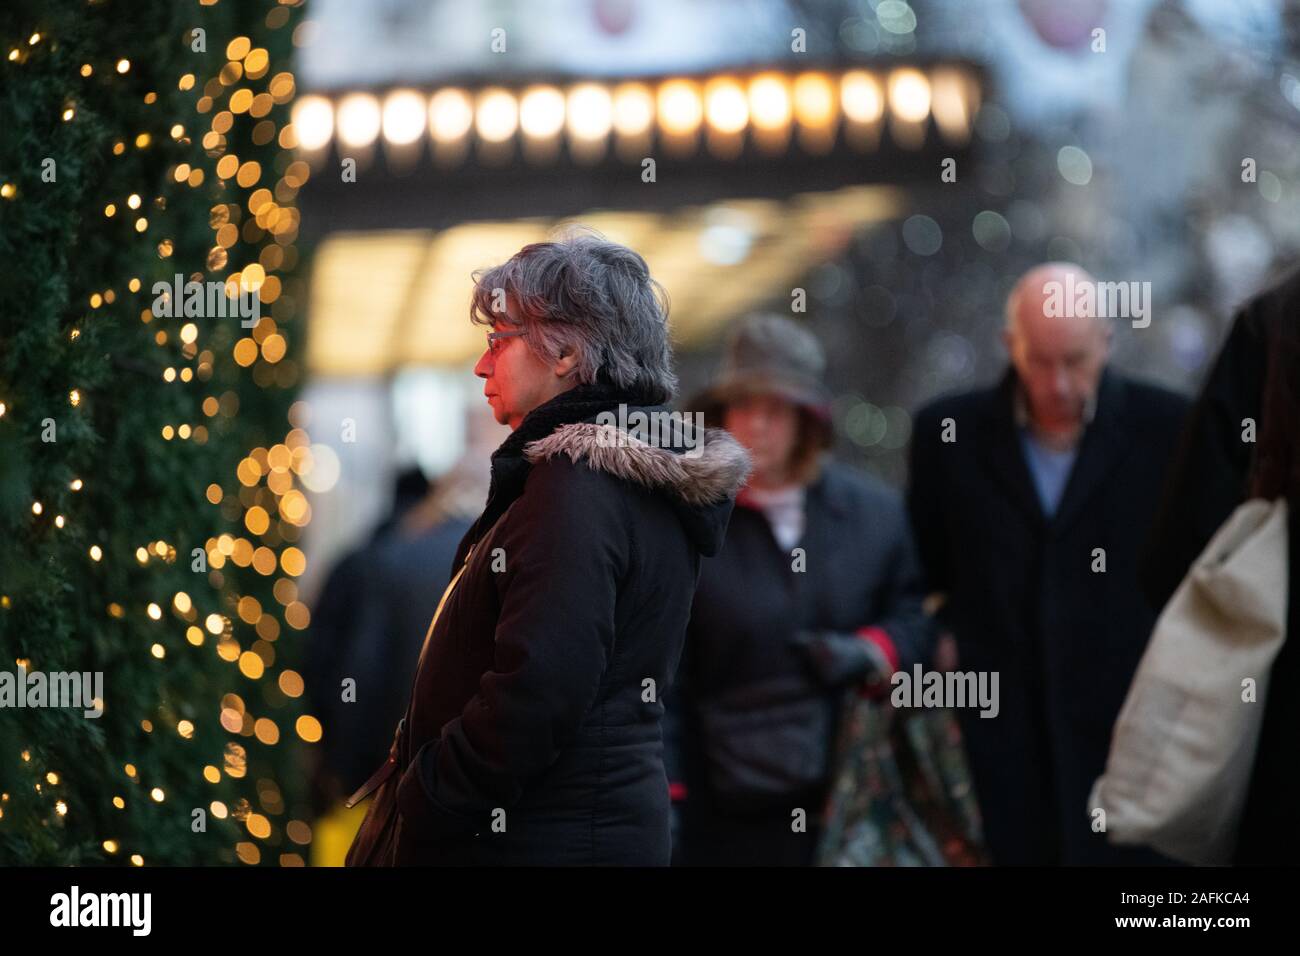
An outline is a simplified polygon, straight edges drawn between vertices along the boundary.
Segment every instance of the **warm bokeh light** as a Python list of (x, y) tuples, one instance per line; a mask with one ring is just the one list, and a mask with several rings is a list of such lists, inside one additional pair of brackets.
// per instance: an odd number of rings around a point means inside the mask
[(731, 77), (719, 77), (708, 82), (705, 87), (705, 113), (710, 126), (719, 133), (733, 134), (742, 131), (747, 125), (749, 118), (749, 105), (743, 88), (737, 80)]
[(890, 73), (888, 90), (890, 109), (895, 116), (907, 122), (918, 123), (923, 121), (929, 116), (931, 97), (929, 81), (923, 73), (913, 68), (899, 68)]
[(750, 116), (754, 126), (762, 130), (778, 130), (790, 124), (792, 109), (790, 92), (786, 79), (779, 74), (769, 73), (754, 77), (749, 84), (748, 92)]
[(845, 116), (852, 121), (859, 123), (870, 123), (878, 121), (883, 114), (884, 100), (879, 83), (873, 75), (865, 71), (855, 70), (844, 74), (841, 80), (841, 107)]
[(614, 108), (612, 95), (605, 87), (594, 83), (578, 84), (569, 91), (567, 103), (567, 121), (569, 134), (573, 139), (583, 141), (597, 141), (605, 138), (612, 128)]
[(829, 77), (822, 73), (804, 73), (797, 77), (793, 86), (793, 103), (795, 117), (801, 125), (816, 128), (823, 128), (832, 124), (836, 115), (835, 95)]
[(471, 129), (474, 119), (473, 105), (468, 94), (463, 89), (447, 88), (439, 91), (431, 98), (428, 111), (430, 132), (436, 143), (450, 143), (462, 139)]
[(382, 116), (382, 127), (384, 138), (394, 145), (408, 145), (418, 140), (424, 132), (426, 121), (426, 106), (424, 96), (413, 90), (399, 90), (391, 93), (384, 100)]
[(648, 86), (638, 83), (626, 83), (618, 86), (613, 92), (613, 127), (620, 136), (635, 137), (643, 135), (649, 131), (654, 117), (654, 101), (652, 92)]
[(362, 93), (354, 93), (346, 96), (339, 102), (337, 110), (337, 123), (339, 139), (343, 145), (354, 148), (364, 148), (370, 146), (379, 135), (381, 124), (381, 112), (379, 102), (373, 95)]
[(518, 107), (515, 97), (507, 90), (496, 88), (483, 90), (478, 97), (475, 114), (476, 129), (480, 138), (489, 143), (502, 143), (509, 139), (515, 132), (518, 122)]
[(685, 136), (695, 132), (701, 122), (703, 115), (703, 107), (698, 87), (693, 81), (682, 79), (673, 79), (662, 84), (658, 89), (656, 101), (660, 127), (669, 136)]
[(551, 137), (559, 133), (564, 126), (565, 114), (565, 100), (560, 90), (552, 86), (538, 86), (527, 89), (520, 100), (519, 113), (519, 125), (525, 135), (538, 139)]

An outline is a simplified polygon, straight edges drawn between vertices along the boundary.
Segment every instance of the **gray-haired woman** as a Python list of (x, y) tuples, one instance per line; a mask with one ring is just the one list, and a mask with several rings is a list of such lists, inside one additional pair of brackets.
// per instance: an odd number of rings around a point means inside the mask
[(595, 235), (584, 233), (526, 246), (504, 264), (476, 274), (472, 320), (489, 327), (487, 348), (475, 368), (497, 418), (515, 430), (494, 454), (487, 507), (459, 545), (454, 574), (421, 653), (408, 712), (394, 749), (398, 826), (385, 862), (400, 864), (668, 864), (670, 856), (669, 795), (663, 760), (660, 698), (678, 663), (701, 556), (716, 553), (749, 462), (743, 448), (722, 431), (681, 435), (677, 448), (642, 441), (601, 422), (638, 410), (664, 413), (674, 387), (664, 296), (639, 254)]

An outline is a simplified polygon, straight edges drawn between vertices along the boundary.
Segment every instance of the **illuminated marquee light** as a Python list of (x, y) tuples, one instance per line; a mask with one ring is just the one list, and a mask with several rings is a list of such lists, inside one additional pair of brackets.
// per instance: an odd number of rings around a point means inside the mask
[(292, 111), (301, 151), (316, 160), (334, 142), (341, 148), (363, 149), (382, 139), (389, 150), (411, 147), (427, 136), (437, 157), (458, 161), (465, 157), (472, 142), (492, 154), (511, 153), (517, 141), (530, 162), (551, 161), (563, 140), (574, 158), (591, 161), (612, 147), (627, 161), (640, 156), (655, 142), (675, 150), (695, 148), (703, 135), (704, 148), (719, 158), (734, 158), (747, 140), (766, 153), (782, 152), (795, 142), (808, 153), (827, 152), (839, 138), (856, 150), (871, 151), (879, 145), (880, 128), (887, 124), (896, 144), (913, 150), (924, 144), (931, 119), (943, 140), (958, 146), (968, 141), (982, 92), (979, 78), (964, 64), (946, 64), (928, 68), (901, 66), (891, 69), (812, 70), (791, 74), (769, 70), (743, 76), (732, 74), (616, 82), (583, 81), (570, 86), (535, 84), (523, 89), (447, 87), (428, 93), (403, 88), (379, 96), (365, 92), (299, 97)]

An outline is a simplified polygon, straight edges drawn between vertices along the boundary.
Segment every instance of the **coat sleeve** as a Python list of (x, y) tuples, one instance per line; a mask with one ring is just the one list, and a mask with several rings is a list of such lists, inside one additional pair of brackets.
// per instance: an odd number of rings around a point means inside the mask
[(628, 568), (629, 542), (625, 504), (604, 478), (579, 465), (553, 459), (533, 466), (524, 495), (516, 501), (492, 547), (502, 547), (505, 567), (496, 586), (500, 599), (493, 667), (481, 676), (478, 690), (458, 715), (416, 753), (399, 786), (398, 801), (404, 824), (416, 838), (435, 839), (463, 834), (488, 825), (496, 808), (507, 809), (519, 800), (528, 779), (548, 768), (574, 739), (596, 696), (614, 646), (616, 591)]
[(931, 620), (923, 611), (925, 592), (922, 573), (905, 511), (900, 504), (898, 508), (898, 529), (893, 546), (890, 565), (890, 575), (885, 587), (885, 597), (880, 618), (872, 624), (885, 632), (896, 653), (898, 669), (908, 671), (917, 663), (928, 664), (933, 651), (934, 631)]
[(1217, 529), (1246, 497), (1253, 444), (1242, 440), (1245, 419), (1259, 420), (1261, 395), (1266, 367), (1265, 341), (1252, 305), (1240, 311), (1187, 420), (1165, 482), (1158, 511), (1142, 555), (1139, 573), (1143, 589), (1156, 611), (1164, 606)]
[(944, 518), (945, 491), (942, 482), (947, 469), (939, 453), (940, 445), (938, 432), (940, 419), (933, 405), (918, 413), (912, 441), (909, 467), (908, 510), (926, 593), (947, 594), (952, 584), (951, 559)]

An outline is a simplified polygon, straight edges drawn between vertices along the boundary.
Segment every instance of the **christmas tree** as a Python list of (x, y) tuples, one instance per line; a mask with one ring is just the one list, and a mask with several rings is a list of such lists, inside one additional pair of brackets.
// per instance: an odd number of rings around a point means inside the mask
[(299, 481), (313, 464), (300, 404), (294, 405), (299, 256), (295, 196), (309, 173), (294, 157), (288, 110), (296, 89), (289, 63), (299, 14), (295, 4), (247, 0), (55, 1), (0, 12), (0, 527), (0, 864), (302, 864), (310, 837), (295, 744), (319, 740), (319, 724), (301, 708), (302, 680), (292, 666), (309, 615), (296, 590), (306, 561), (296, 543), (311, 514)]

